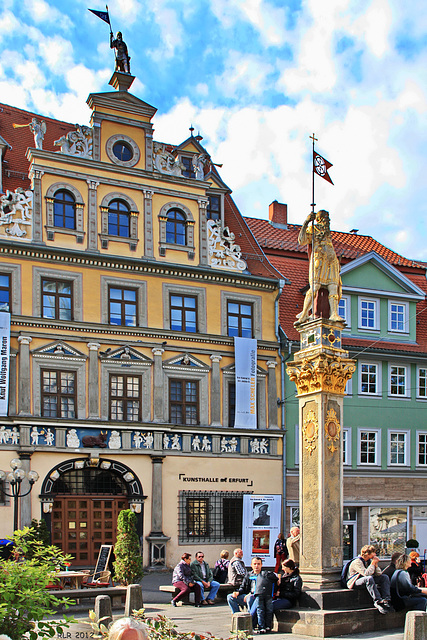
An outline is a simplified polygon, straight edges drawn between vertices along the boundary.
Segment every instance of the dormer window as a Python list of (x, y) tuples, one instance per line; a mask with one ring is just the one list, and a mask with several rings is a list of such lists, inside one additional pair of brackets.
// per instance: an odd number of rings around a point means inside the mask
[(216, 220), (221, 220), (221, 197), (218, 195), (208, 195), (208, 203), (206, 211), (206, 215), (207, 219)]
[(182, 174), (184, 177), (191, 178), (195, 179), (195, 174), (192, 162), (192, 157), (181, 156), (181, 161), (184, 166), (184, 169), (182, 169)]
[(177, 209), (172, 209), (167, 212), (166, 233), (166, 242), (186, 246), (186, 218), (183, 212)]

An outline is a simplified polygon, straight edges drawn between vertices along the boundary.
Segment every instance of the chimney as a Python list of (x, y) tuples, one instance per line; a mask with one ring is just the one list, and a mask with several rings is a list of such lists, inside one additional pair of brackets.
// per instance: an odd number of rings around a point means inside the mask
[(280, 228), (287, 229), (287, 204), (280, 203), (276, 200), (269, 205), (269, 217), (270, 221), (275, 227)]

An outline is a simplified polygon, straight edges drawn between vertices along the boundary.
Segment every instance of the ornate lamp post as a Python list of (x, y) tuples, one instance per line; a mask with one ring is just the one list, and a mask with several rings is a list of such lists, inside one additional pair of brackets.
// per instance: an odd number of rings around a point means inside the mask
[[(18, 528), (19, 499), (29, 494), (32, 490), (34, 483), (38, 480), (39, 476), (36, 471), (31, 471), (25, 472), (22, 468), (22, 462), (19, 458), (15, 458), (10, 461), (11, 472), (7, 473), (1, 470), (0, 471), (0, 481), (4, 481), (6, 479), (9, 483), (11, 489), (11, 493), (7, 493), (3, 488), (2, 491), (5, 495), (14, 499), (14, 530), (15, 532)], [(24, 493), (21, 493), (22, 483), (24, 479), (28, 480), (30, 486), (29, 490)]]

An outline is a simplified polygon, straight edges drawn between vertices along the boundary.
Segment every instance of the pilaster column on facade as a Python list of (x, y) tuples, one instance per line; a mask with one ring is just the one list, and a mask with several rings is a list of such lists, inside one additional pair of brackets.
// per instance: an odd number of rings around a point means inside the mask
[(88, 179), (87, 181), (88, 187), (88, 226), (87, 249), (89, 251), (98, 251), (98, 218), (97, 195), (97, 189), (100, 183), (96, 181)]
[(207, 213), (208, 199), (204, 198), (198, 198), (199, 212), (199, 265), (208, 265), (208, 246), (207, 223)]
[(99, 161), (101, 158), (101, 123), (97, 114), (93, 113), (92, 117), (93, 119), (92, 125), (93, 133), (93, 147), (92, 154), (93, 160)]
[(154, 192), (148, 189), (143, 189), (144, 197), (144, 253), (145, 257), (154, 257), (153, 229), (152, 201)]
[(327, 590), (340, 588), (340, 576), (342, 565), (342, 537), (343, 479), (342, 445), (343, 401), (346, 383), (352, 376), (355, 370), (355, 363), (341, 347), (341, 334), (344, 324), (340, 322), (319, 318), (296, 326), (301, 335), (302, 349), (294, 355), (294, 361), (287, 364), (288, 377), (296, 384), (299, 402), (300, 448), (300, 470), (299, 477), (301, 533), (300, 570), (305, 587), (317, 590)]
[(88, 393), (88, 418), (93, 419), (99, 419), (99, 367), (98, 352), (101, 346), (101, 343), (91, 342), (87, 345), (89, 350)]
[[(30, 490), (30, 485), (27, 479), (23, 479), (21, 487), (21, 491), (22, 497), (18, 498), (19, 504), (19, 528), (21, 529), (25, 526), (30, 526), (32, 518), (31, 509), (31, 493), (25, 494)], [(31, 453), (20, 453), (19, 456), (22, 463), (22, 470), (26, 473), (31, 470)]]
[(30, 176), (32, 182), (33, 198), (33, 210), (32, 217), (33, 215), (32, 228), (32, 239), (34, 243), (44, 244), (43, 239), (42, 214), (42, 205), (43, 197), (42, 193), (41, 180), (44, 174), (43, 170), (33, 168), (31, 171)]
[(276, 361), (267, 361), (268, 377), (268, 428), (273, 429), (278, 428), (278, 422), (277, 418), (278, 414), (277, 395), (276, 369), (277, 363)]
[(19, 415), (31, 415), (31, 388), (30, 365), (30, 348), (29, 346), (32, 340), (32, 337), (23, 335), (18, 337), (19, 349), (19, 373), (18, 396), (18, 409)]
[(145, 171), (153, 171), (153, 131), (145, 129)]
[(151, 532), (146, 538), (149, 543), (150, 551), (150, 566), (153, 568), (164, 568), (166, 565), (166, 543), (171, 539), (163, 534), (162, 487), (162, 480), (163, 482), (162, 467), (163, 461), (165, 456), (157, 455), (151, 455), (152, 465), (152, 490), (151, 513)]
[(213, 354), (209, 357), (212, 362), (211, 379), (210, 399), (211, 411), (211, 426), (221, 426), (221, 406), (220, 363), (222, 356), (218, 354)]
[(153, 373), (154, 377), (153, 384), (153, 418), (154, 422), (165, 422), (164, 411), (163, 393), (164, 379), (162, 361), (162, 354), (164, 353), (164, 349), (160, 348), (153, 348), (152, 351), (154, 358)]

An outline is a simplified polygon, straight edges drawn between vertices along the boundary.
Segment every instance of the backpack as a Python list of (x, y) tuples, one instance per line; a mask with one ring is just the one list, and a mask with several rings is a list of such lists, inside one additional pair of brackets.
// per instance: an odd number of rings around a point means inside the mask
[(217, 563), (213, 570), (213, 576), (214, 580), (215, 580), (221, 584), (227, 583), (228, 575), (228, 568), (224, 567), (222, 563)]
[(340, 583), (341, 581), (341, 587), (344, 588), (348, 588), (347, 585), (348, 574), (350, 566), (353, 561), (353, 560), (357, 559), (358, 556), (355, 557), (349, 560), (344, 564), (342, 569)]

